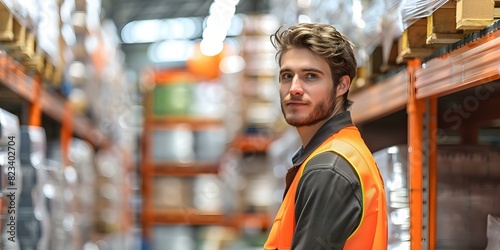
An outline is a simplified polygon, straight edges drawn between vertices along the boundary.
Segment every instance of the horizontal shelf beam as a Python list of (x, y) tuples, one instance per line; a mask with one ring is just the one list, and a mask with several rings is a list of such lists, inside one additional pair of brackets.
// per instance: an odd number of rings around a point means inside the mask
[(34, 98), (33, 83), (33, 78), (32, 78), (25, 74), (22, 66), (13, 59), (7, 55), (4, 51), (0, 50), (0, 84), (2, 84), (18, 95), (22, 98), (32, 103)]
[(180, 210), (146, 211), (151, 214), (152, 224), (159, 225), (215, 225), (244, 228), (269, 228), (271, 217), (264, 213), (223, 214), (217, 213), (210, 213), (199, 211), (195, 209), (184, 209)]
[(156, 163), (151, 171), (153, 172), (155, 176), (177, 176), (190, 177), (194, 177), (201, 174), (217, 174), (219, 171), (219, 164), (202, 164), (204, 163), (198, 164), (176, 164), (160, 163)]
[(224, 126), (224, 120), (220, 118), (216, 118), (200, 116), (194, 116), (196, 115), (190, 116), (189, 115), (183, 116), (176, 116), (168, 115), (162, 116), (148, 115), (145, 122), (150, 123), (156, 127), (164, 128), (168, 128), (170, 127), (174, 128), (180, 125), (185, 125), (189, 126), (191, 130), (201, 130), (213, 128), (219, 128)]
[(263, 135), (241, 135), (236, 138), (235, 139), (233, 143), (233, 147), (243, 152), (256, 153), (266, 153), (268, 148), (274, 140), (272, 137)]
[(408, 96), (408, 79), (406, 70), (403, 70), (383, 81), (384, 82), (379, 82), (368, 88), (359, 91), (348, 97), (353, 103), (351, 108), (352, 112), (352, 118), (354, 123), (359, 124), (365, 123), (382, 117), (386, 115), (405, 108), (407, 104)]
[(441, 57), (435, 58), (423, 64), (421, 69), (417, 70), (415, 75), (416, 79), (417, 98), (421, 99), (432, 96), (442, 96), (495, 80), (500, 78), (500, 73), (499, 69), (500, 61), (500, 30), (497, 30)]

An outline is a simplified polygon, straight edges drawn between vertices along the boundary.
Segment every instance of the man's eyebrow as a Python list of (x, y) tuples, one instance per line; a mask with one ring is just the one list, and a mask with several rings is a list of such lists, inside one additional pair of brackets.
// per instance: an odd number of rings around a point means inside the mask
[(305, 72), (310, 71), (315, 72), (323, 74), (325, 73), (319, 69), (315, 68), (304, 68), (300, 71), (307, 71)]
[[(324, 72), (319, 69), (315, 68), (303, 68), (299, 70), (302, 72), (316, 72), (322, 74), (324, 74)], [(293, 71), (290, 68), (286, 67), (279, 70), (280, 74), (283, 72), (289, 71)]]
[(289, 68), (285, 68), (287, 67), (280, 69), (279, 73), (281, 74), (282, 73), (287, 71), (291, 71), (291, 69)]

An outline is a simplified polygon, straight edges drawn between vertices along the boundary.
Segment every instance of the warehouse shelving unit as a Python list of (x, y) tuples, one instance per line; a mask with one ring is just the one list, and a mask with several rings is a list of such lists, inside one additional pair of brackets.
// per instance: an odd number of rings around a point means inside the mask
[[(451, 97), (460, 91), (471, 90), (473, 97), (478, 90), (474, 93), (473, 87), (491, 83), (500, 79), (500, 72), (497, 67), (500, 63), (500, 33), (498, 21), (486, 28), (463, 37), (460, 41), (442, 48), (427, 58), (414, 58), (408, 61), (405, 68), (375, 85), (355, 93), (350, 97), (354, 102), (352, 109), (354, 122), (362, 126), (381, 119), (398, 111), (406, 109), (407, 116), (408, 144), (408, 184), (410, 207), (410, 234), (412, 250), (431, 249), (436, 249), (437, 219), (437, 168), (437, 147), (439, 138), (438, 122), (443, 122), (443, 118), (438, 111), (439, 99)], [(493, 106), (489, 106), (493, 108), (478, 112), (472, 116), (476, 123), (499, 119), (500, 115)], [(462, 140), (477, 142), (477, 131), (465, 129), (462, 133)], [(480, 105), (494, 105), (499, 103), (500, 98), (493, 94)], [(492, 93), (498, 90), (498, 84), (488, 85)]]
[[(437, 209), (437, 202), (436, 197), (437, 183), (435, 179), (437, 168), (437, 159), (435, 153), (437, 149), (437, 129), (438, 99), (442, 97), (483, 84), (489, 83), (500, 78), (500, 73), (497, 66), (500, 62), (500, 33), (497, 23), (479, 33), (483, 36), (457, 49), (438, 57), (429, 60), (422, 64), (417, 60), (413, 62), (412, 67), (414, 76), (411, 83), (413, 96), (408, 105), (414, 109), (409, 113), (412, 138), (409, 144), (410, 147), (423, 149), (414, 151), (410, 154), (409, 163), (413, 170), (410, 174), (411, 185), (415, 191), (411, 193), (410, 200), (416, 200), (411, 206), (413, 227), (412, 228), (412, 244), (417, 246), (421, 239), (428, 239), (429, 244), (428, 249), (435, 249), (436, 245), (435, 240)], [(489, 120), (500, 118), (492, 109), (489, 113)], [(424, 138), (422, 145), (418, 145), (417, 138)], [(474, 37), (470, 36), (463, 39), (467, 41)], [(423, 221), (418, 220), (418, 215), (422, 215)], [(420, 168), (413, 168), (413, 166), (423, 166)], [(421, 236), (420, 228), (424, 229)]]
[(152, 104), (153, 98), (152, 93), (146, 93), (145, 98), (145, 110), (147, 110), (145, 116), (143, 133), (141, 170), (142, 182), (142, 224), (144, 239), (151, 240), (152, 234), (151, 229), (156, 225), (174, 225), (179, 224), (202, 225), (220, 224), (222, 215), (218, 214), (200, 213), (193, 209), (189, 211), (185, 210), (170, 210), (166, 211), (154, 208), (153, 202), (154, 196), (154, 178), (160, 176), (189, 177), (195, 177), (202, 174), (217, 174), (219, 170), (219, 163), (207, 163), (196, 161), (195, 162), (183, 163), (176, 161), (157, 161), (153, 159), (152, 152), (153, 148), (152, 133), (154, 129), (161, 128), (165, 129), (172, 128), (179, 124), (187, 125), (192, 130), (200, 130), (208, 128), (222, 126), (223, 124), (222, 120), (216, 119), (192, 116), (173, 116), (169, 115), (163, 116), (159, 116), (152, 114)]
[[(74, 134), (86, 140), (96, 147), (104, 147), (110, 143), (110, 138), (108, 138), (94, 126), (90, 120), (83, 116), (73, 114), (68, 101), (58, 94), (42, 86), (42, 80), (40, 76), (31, 74), (20, 63), (15, 60), (5, 52), (0, 51), (0, 84), (5, 88), (19, 96), (20, 100), (30, 103), (29, 114), (26, 115), (29, 119), (28, 124), (34, 126), (42, 126), (42, 114), (45, 114), (61, 124), (61, 145), (68, 145), (70, 137)], [(63, 155), (64, 158), (68, 157)]]
[[(154, 185), (158, 178), (193, 179), (203, 175), (219, 176), (224, 166), (224, 159), (231, 150), (250, 151), (263, 151), (271, 141), (255, 146), (255, 140), (261, 142), (265, 139), (243, 136), (238, 136), (226, 144), (223, 154), (216, 160), (206, 160), (192, 159), (185, 162), (175, 159), (156, 159), (154, 153), (156, 145), (153, 140), (155, 131), (175, 131), (179, 126), (193, 133), (225, 128), (226, 122), (223, 117), (217, 117), (201, 114), (193, 114), (187, 111), (185, 114), (155, 113), (155, 88), (179, 84), (195, 86), (207, 80), (202, 77), (198, 77), (187, 68), (171, 68), (169, 69), (158, 69), (146, 76), (144, 81), (152, 87), (144, 93), (143, 101), (145, 106), (141, 154), (141, 164), (140, 168), (142, 179), (142, 214), (141, 222), (143, 238), (147, 244), (154, 244), (156, 237), (153, 228), (164, 226), (168, 227), (183, 226), (191, 227), (206, 226), (219, 226), (238, 229), (251, 227), (258, 229), (268, 228), (269, 224), (269, 218), (267, 214), (259, 213), (247, 213), (243, 211), (203, 211), (190, 204), (175, 204), (175, 206), (158, 207), (155, 203), (160, 195)], [(173, 150), (177, 145), (164, 145), (163, 155), (169, 150)], [(211, 84), (221, 84), (216, 82)]]
[[(27, 69), (21, 64), (4, 51), (0, 51), (0, 93), (0, 101), (7, 103), (10, 106), (21, 107), (20, 112), (13, 112), (20, 117), (20, 124), (38, 127), (42, 127), (53, 132), (59, 132), (59, 135), (52, 135), (58, 137), (61, 151), (61, 161), (63, 168), (67, 166), (71, 165), (70, 154), (69, 150), (72, 138), (80, 138), (93, 146), (93, 150), (106, 149), (112, 146), (112, 139), (108, 137), (97, 128), (93, 124), (92, 120), (85, 116), (75, 114), (68, 100), (48, 87), (45, 87), (41, 76)], [(122, 206), (122, 211), (119, 212), (120, 222), (121, 229), (127, 230), (133, 226), (132, 217), (132, 212), (126, 201)], [(93, 232), (90, 238), (96, 242), (106, 237), (106, 233), (97, 232)], [(123, 162), (124, 172), (133, 172), (133, 162), (130, 160)], [(131, 187), (127, 185), (123, 185), (118, 191), (127, 197), (130, 193)], [(51, 118), (57, 125), (54, 127), (46, 124), (55, 124), (45, 122), (45, 118)], [(83, 244), (83, 242), (73, 242), (76, 244)]]
[[(134, 117), (125, 108), (125, 104), (131, 104), (127, 98), (129, 87), (122, 74), (123, 66), (117, 59), (119, 48), (113, 46), (113, 32), (100, 32), (112, 29), (111, 25), (100, 20), (91, 27), (84, 26), (70, 28), (77, 40), (84, 41), (92, 34), (96, 39), (96, 50), (85, 50), (83, 42), (79, 44), (68, 44), (60, 30), (65, 18), (76, 13), (85, 15), (98, 9), (89, 10), (85, 1), (61, 8), (70, 1), (23, 2), (13, 1), (0, 1), (1, 22), (0, 35), (0, 107), (19, 118), (19, 125), (28, 131), (17, 138), (23, 149), (19, 154), (28, 154), (31, 129), (37, 131), (41, 149), (38, 156), (39, 166), (36, 170), (30, 167), (28, 161), (21, 166), (18, 177), (26, 181), (22, 186), (25, 197), (31, 196), (23, 207), (17, 207), (16, 214), (33, 213), (36, 208), (43, 218), (26, 216), (17, 228), (17, 234), (34, 246), (54, 249), (102, 244), (125, 249), (131, 246), (132, 229), (134, 225), (133, 210), (131, 205), (132, 183), (135, 165), (131, 153), (134, 143), (123, 144), (134, 140), (130, 122)], [(84, 68), (83, 77), (78, 78), (71, 69), (75, 62)], [(81, 89), (89, 86), (97, 93), (108, 91), (113, 92), (104, 98), (89, 94), (88, 89)], [(47, 194), (33, 185), (47, 185), (53, 188), (52, 193)], [(39, 18), (28, 10), (34, 6), (43, 17)], [(62, 219), (66, 219), (68, 231), (61, 233)], [(100, 106), (104, 99), (114, 104), (107, 107)], [(104, 80), (101, 73), (113, 69)], [(114, 112), (112, 116), (103, 117), (111, 108)], [(111, 133), (105, 132), (111, 127), (115, 128)], [(113, 210), (112, 216), (107, 216), (109, 210)], [(117, 100), (115, 94), (124, 99)], [(67, 198), (58, 195), (63, 192)], [(118, 117), (123, 118), (118, 125)], [(67, 173), (74, 174), (69, 179)], [(27, 169), (26, 175), (20, 174)], [(131, 133), (124, 136), (126, 130)], [(76, 88), (81, 92), (73, 92)], [(86, 102), (92, 97), (92, 102)]]

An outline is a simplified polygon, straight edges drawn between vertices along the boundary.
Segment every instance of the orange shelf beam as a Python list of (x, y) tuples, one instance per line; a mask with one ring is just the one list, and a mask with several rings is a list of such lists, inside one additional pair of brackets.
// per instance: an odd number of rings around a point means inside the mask
[(358, 124), (368, 122), (405, 108), (408, 101), (408, 85), (407, 72), (406, 70), (402, 70), (384, 81), (355, 93), (348, 98), (353, 101), (351, 116), (352, 114), (353, 123)]
[(2, 84), (24, 99), (32, 102), (35, 97), (34, 84), (32, 78), (27, 75), (24, 70), (24, 67), (12, 58), (5, 53), (4, 51), (0, 50), (0, 84)]
[(199, 116), (188, 116), (190, 115), (182, 116), (172, 116), (168, 115), (164, 116), (160, 116), (148, 115), (146, 118), (146, 122), (150, 122), (157, 128), (170, 128), (170, 127), (174, 128), (180, 125), (187, 125), (192, 130), (204, 130), (212, 128), (219, 128), (224, 126), (224, 121), (219, 118), (215, 118)]
[(175, 176), (192, 177), (201, 174), (217, 174), (219, 170), (219, 164), (210, 164), (201, 162), (199, 163), (182, 164), (180, 163), (171, 163), (162, 162), (158, 163), (155, 163), (153, 171), (155, 176)]
[(272, 137), (263, 135), (243, 135), (236, 138), (233, 143), (234, 147), (238, 149), (243, 152), (265, 153), (270, 145), (274, 140)]
[(500, 78), (500, 73), (498, 69), (500, 62), (500, 30), (497, 30), (441, 57), (432, 59), (424, 64), (421, 68), (416, 71), (416, 81), (415, 86), (417, 90), (416, 97), (420, 99), (432, 96), (442, 96), (498, 79)]
[(163, 224), (174, 225), (178, 224), (193, 225), (215, 225), (235, 227), (240, 227), (268, 228), (270, 224), (270, 217), (266, 214), (262, 213), (252, 214), (236, 214), (232, 215), (230, 214), (210, 213), (199, 211), (195, 209), (181, 209), (179, 210), (174, 210), (150, 211), (147, 213), (152, 213), (155, 224)]

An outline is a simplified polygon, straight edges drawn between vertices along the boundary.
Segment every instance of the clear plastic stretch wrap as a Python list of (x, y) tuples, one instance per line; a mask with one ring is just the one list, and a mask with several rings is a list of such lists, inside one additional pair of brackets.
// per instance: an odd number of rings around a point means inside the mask
[(18, 235), (21, 249), (31, 249), (48, 250), (49, 232), (46, 228), (48, 221), (48, 212), (44, 204), (43, 187), (44, 176), (43, 169), (46, 163), (45, 157), (46, 153), (46, 136), (44, 127), (22, 125), (21, 128), (21, 148), (20, 157), (21, 167), (23, 174), (23, 189), (21, 193), (19, 208), (18, 229)]
[(351, 39), (356, 46), (358, 65), (363, 66), (369, 56), (377, 46), (382, 45), (384, 53), (384, 61), (387, 61), (389, 52), (394, 40), (400, 36), (405, 29), (417, 20), (428, 16), (444, 4), (449, 0), (350, 0), (346, 1), (340, 0), (299, 0), (295, 1), (281, 0), (273, 0), (272, 5), (273, 14), (278, 17), (283, 25), (288, 26), (302, 22), (318, 22), (329, 23), (336, 27), (338, 30)]
[[(498, 249), (499, 237), (498, 220), (493, 217), (500, 215), (500, 185), (499, 181), (500, 175), (500, 148), (496, 146), (462, 145), (439, 145), (437, 153), (437, 198), (436, 239), (436, 250), (460, 250), (483, 249)], [(389, 231), (388, 250), (397, 250), (410, 249), (410, 236), (409, 232), (410, 220), (408, 197), (408, 151), (406, 145), (397, 145), (375, 152), (374, 156), (383, 178), (386, 190), (388, 210), (388, 227)]]
[(407, 170), (407, 146), (403, 145), (397, 145), (381, 150), (373, 154), (379, 168), (384, 181), (387, 199), (388, 225), (388, 250), (410, 250), (410, 233), (409, 235), (410, 219), (408, 197)]
[[(405, 29), (415, 22), (415, 21), (419, 19), (424, 18), (430, 15), (437, 9), (444, 5), (449, 0), (405, 0), (401, 1), (403, 6), (401, 14), (402, 15), (403, 27)], [(395, 0), (394, 2), (400, 2)]]
[(19, 120), (17, 116), (5, 110), (0, 108), (0, 196), (0, 241), (2, 250), (20, 250), (18, 232), (20, 194), (22, 191), (22, 171), (20, 167), (19, 155), (20, 149), (20, 129)]
[(39, 4), (40, 0), (0, 0), (0, 4), (3, 4), (16, 19), (24, 26), (32, 30), (36, 30), (39, 20)]
[(491, 215), (492, 214), (488, 214), (487, 227), (487, 237), (488, 241), (487, 248), (484, 250), (491, 250), (500, 249), (500, 217), (496, 217)]

